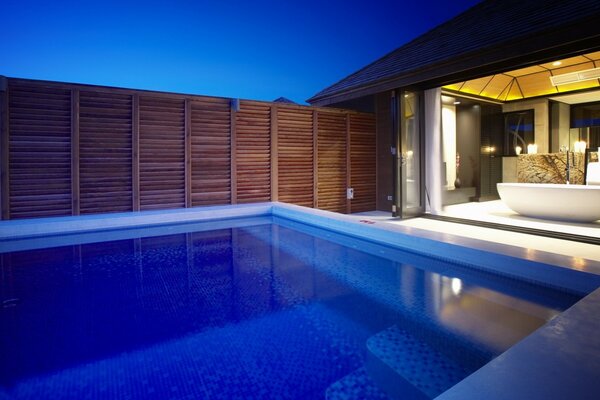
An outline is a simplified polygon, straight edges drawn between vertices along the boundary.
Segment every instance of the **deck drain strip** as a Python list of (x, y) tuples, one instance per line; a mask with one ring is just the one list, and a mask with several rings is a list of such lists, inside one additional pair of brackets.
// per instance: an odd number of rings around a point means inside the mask
[(481, 221), (440, 215), (424, 214), (419, 217), (448, 222), (457, 223), (475, 226), (521, 233), (557, 239), (566, 240), (582, 243), (596, 245), (600, 245), (600, 238), (582, 235), (558, 232), (548, 230), (510, 225), (491, 222)]

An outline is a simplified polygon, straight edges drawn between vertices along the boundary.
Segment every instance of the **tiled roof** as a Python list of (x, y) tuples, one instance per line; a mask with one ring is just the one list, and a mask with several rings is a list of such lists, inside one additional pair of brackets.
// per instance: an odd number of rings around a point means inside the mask
[(275, 103), (280, 103), (293, 104), (297, 104), (297, 103), (287, 98), (283, 97), (280, 97), (272, 101)]
[[(468, 54), (509, 42), (518, 43), (519, 39), (528, 37), (582, 20), (587, 20), (595, 15), (600, 16), (600, 0), (487, 0), (476, 5), (452, 19), (440, 25), (318, 93), (307, 101), (312, 103), (345, 93), (383, 81), (411, 74), (423, 67), (444, 63)], [(563, 40), (567, 42), (577, 38), (578, 32), (574, 30)], [(600, 26), (596, 21), (595, 25), (600, 35)]]

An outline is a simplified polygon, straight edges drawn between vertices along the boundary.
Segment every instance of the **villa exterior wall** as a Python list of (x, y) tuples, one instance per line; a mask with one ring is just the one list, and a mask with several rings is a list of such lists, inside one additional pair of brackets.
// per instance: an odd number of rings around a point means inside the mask
[(377, 210), (390, 212), (392, 210), (393, 178), (393, 159), (390, 151), (393, 146), (392, 137), (392, 120), (390, 106), (390, 92), (384, 92), (376, 95), (377, 137)]
[[(8, 219), (176, 208), (210, 205), (280, 201), (345, 213), (375, 210), (376, 199), (375, 117), (371, 114), (343, 110), (244, 100), (237, 102), (230, 99), (8, 78), (7, 88), (2, 93), (2, 155), (1, 159), (2, 175), (1, 195), (2, 219)], [(346, 188), (354, 187), (354, 200), (347, 199)]]

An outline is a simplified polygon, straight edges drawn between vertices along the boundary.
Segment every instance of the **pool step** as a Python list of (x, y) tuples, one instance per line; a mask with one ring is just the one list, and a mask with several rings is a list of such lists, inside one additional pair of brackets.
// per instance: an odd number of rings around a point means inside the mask
[(326, 400), (388, 400), (392, 399), (384, 393), (370, 377), (365, 368), (364, 367), (356, 370), (330, 385), (326, 392)]
[(418, 338), (398, 326), (393, 326), (371, 337), (367, 341), (368, 356), (367, 363), (367, 371), (372, 380), (384, 391), (393, 398), (412, 399), (432, 399), (448, 389), (470, 374), (471, 369), (449, 358)]

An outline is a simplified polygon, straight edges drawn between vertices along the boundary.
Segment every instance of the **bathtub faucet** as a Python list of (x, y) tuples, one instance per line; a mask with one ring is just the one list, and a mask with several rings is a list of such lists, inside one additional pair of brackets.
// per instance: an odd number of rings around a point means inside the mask
[(570, 184), (570, 171), (572, 164), (571, 165), (569, 154), (571, 153), (573, 156), (574, 159), (574, 154), (567, 149), (566, 152), (566, 165), (565, 169), (566, 173), (566, 184)]

